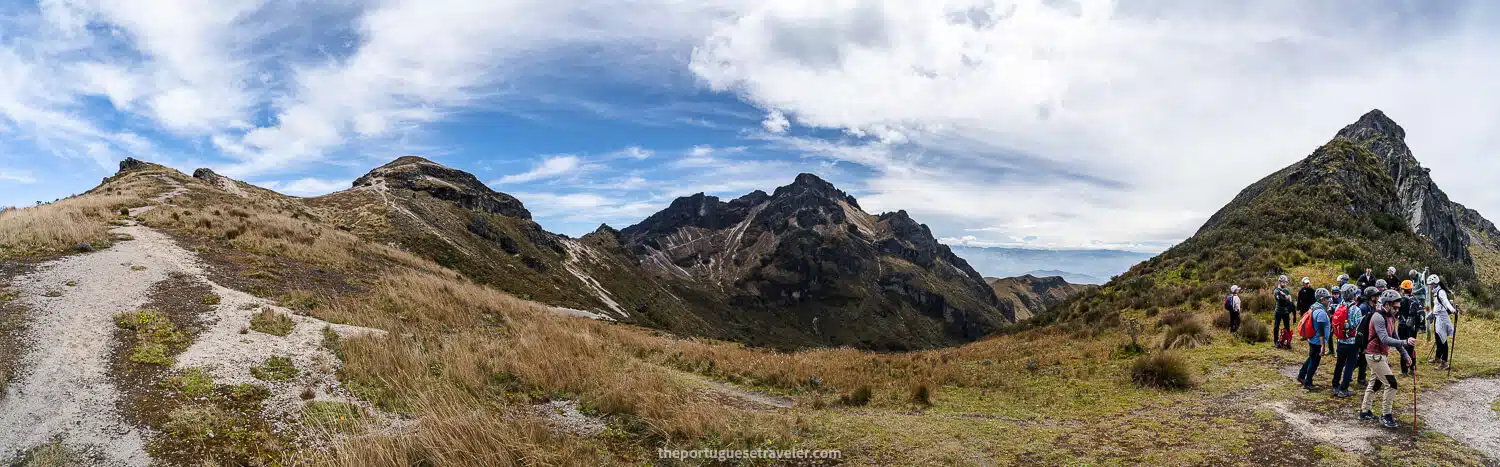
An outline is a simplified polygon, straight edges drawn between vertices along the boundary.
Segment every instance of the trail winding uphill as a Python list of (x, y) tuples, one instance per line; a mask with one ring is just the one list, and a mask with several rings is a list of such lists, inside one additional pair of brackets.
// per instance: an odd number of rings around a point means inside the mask
[[(133, 310), (146, 302), (149, 288), (183, 266), (179, 257), (160, 253), (175, 247), (167, 236), (138, 225), (113, 230), (136, 238), (105, 250), (66, 257), (38, 266), (34, 272), (14, 282), (30, 312), (25, 339), (28, 350), (15, 381), (0, 404), (0, 460), (60, 438), (63, 443), (82, 452), (99, 463), (117, 465), (147, 465), (141, 430), (123, 422), (116, 409), (119, 393), (107, 374), (114, 331), (113, 314)], [(56, 297), (48, 297), (49, 292), (62, 293)]]
[(1418, 406), (1426, 423), (1425, 428), (1441, 432), (1478, 450), (1492, 459), (1500, 459), (1500, 416), (1490, 405), (1500, 397), (1500, 379), (1486, 379), (1476, 378), (1460, 381), (1444, 387), (1430, 394), (1423, 393)]
[[(177, 359), (176, 368), (204, 367), (220, 382), (253, 382), (269, 386), (271, 393), (262, 413), (276, 421), (300, 409), (298, 390), (317, 384), (315, 401), (337, 401), (370, 407), (348, 395), (335, 378), (338, 360), (319, 344), (325, 328), (346, 337), (383, 331), (328, 323), (292, 313), (267, 301), (214, 283), (203, 270), (195, 254), (179, 246), (167, 235), (131, 221), (110, 231), (119, 238), (134, 237), (103, 250), (64, 257), (37, 266), (33, 272), (12, 281), (28, 310), (23, 343), (25, 354), (12, 384), (0, 400), (0, 464), (55, 440), (82, 457), (87, 465), (142, 466), (153, 463), (144, 446), (156, 433), (126, 422), (119, 411), (122, 395), (109, 373), (115, 336), (114, 314), (135, 310), (149, 302), (151, 288), (177, 274), (207, 283), (224, 301), (202, 316), (208, 327)], [(252, 380), (248, 368), (272, 355), (285, 355), (306, 371), (289, 381), (273, 383)], [(295, 331), (283, 337), (239, 333), (258, 309), (288, 314), (296, 324)], [(161, 204), (185, 192), (182, 186), (167, 180), (174, 190), (151, 201)], [(156, 207), (147, 206), (130, 210), (133, 217)], [(398, 423), (375, 413), (388, 424)]]

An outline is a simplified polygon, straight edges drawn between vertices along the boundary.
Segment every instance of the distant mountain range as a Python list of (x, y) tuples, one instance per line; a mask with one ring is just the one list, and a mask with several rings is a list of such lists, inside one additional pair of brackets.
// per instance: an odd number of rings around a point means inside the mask
[(1015, 277), (1029, 274), (1038, 277), (1061, 276), (1069, 283), (1080, 284), (1103, 284), (1112, 277), (1126, 271), (1131, 267), (1154, 256), (1154, 254), (1116, 250), (1052, 250), (961, 246), (950, 246), (954, 253), (963, 258), (977, 271), (986, 276), (995, 277)]

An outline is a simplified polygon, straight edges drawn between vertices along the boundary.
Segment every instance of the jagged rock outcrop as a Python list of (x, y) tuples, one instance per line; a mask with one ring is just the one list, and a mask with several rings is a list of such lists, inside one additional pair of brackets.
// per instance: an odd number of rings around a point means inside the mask
[(523, 219), (531, 219), (531, 214), (519, 200), (507, 194), (496, 192), (481, 182), (472, 174), (447, 167), (417, 156), (403, 156), (370, 172), (354, 181), (353, 187), (375, 187), (380, 186), (426, 193), (435, 198), (453, 202), (464, 208)]
[(1354, 123), (1345, 127), (1336, 135), (1336, 139), (1344, 139), (1359, 145), (1383, 159), (1388, 173), (1395, 182), (1399, 212), (1418, 235), (1428, 238), (1444, 258), (1464, 264), (1473, 264), (1468, 249), (1468, 236), (1460, 226), (1461, 206), (1449, 200), (1448, 196), (1431, 180), (1430, 169), (1422, 167), (1404, 142), (1405, 131), (1378, 109), (1367, 113)]
[(975, 340), (1014, 320), (1009, 303), (1000, 303), (980, 275), (904, 211), (873, 216), (862, 211), (856, 199), (812, 174), (801, 174), (792, 184), (778, 188), (772, 195), (759, 190), (727, 202), (702, 194), (679, 198), (666, 209), (618, 232), (620, 244), (656, 275), (692, 282), (727, 297), (728, 305), (739, 310), (793, 310), (793, 316), (784, 317), (800, 322), (806, 338), (830, 345), (850, 345), (886, 349), (918, 348)]

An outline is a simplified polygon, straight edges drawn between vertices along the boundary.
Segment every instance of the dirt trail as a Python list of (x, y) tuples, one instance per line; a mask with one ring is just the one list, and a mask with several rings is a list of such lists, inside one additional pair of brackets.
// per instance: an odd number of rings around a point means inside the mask
[(1423, 428), (1440, 432), (1473, 447), (1493, 459), (1500, 459), (1500, 417), (1490, 405), (1500, 396), (1500, 379), (1468, 379), (1451, 384), (1431, 393), (1425, 392), (1420, 393), (1418, 408), (1427, 424)]
[[(298, 395), (303, 388), (313, 388), (317, 400), (332, 400), (368, 406), (349, 397), (333, 376), (339, 362), (321, 345), (325, 326), (344, 337), (381, 331), (349, 326), (332, 325), (309, 317), (293, 316), (297, 328), (285, 338), (257, 333), (239, 334), (255, 312), (267, 308), (290, 315), (290, 310), (272, 306), (269, 302), (213, 283), (202, 269), (196, 256), (162, 233), (131, 222), (110, 232), (134, 237), (105, 250), (63, 257), (40, 265), (31, 273), (12, 281), (31, 311), (22, 340), (28, 351), (13, 382), (0, 403), (0, 463), (56, 439), (83, 455), (89, 465), (145, 466), (152, 462), (144, 450), (144, 440), (155, 435), (124, 422), (117, 409), (121, 397), (108, 372), (115, 330), (113, 315), (144, 306), (151, 288), (174, 273), (186, 274), (209, 284), (223, 300), (205, 319), (210, 326), (178, 359), (177, 368), (206, 367), (220, 383), (254, 382), (268, 385), (273, 392), (265, 411), (266, 415), (285, 415), (302, 407)], [(247, 369), (271, 355), (291, 356), (301, 374), (289, 382), (270, 383), (252, 380)], [(174, 189), (152, 200), (157, 205), (186, 192), (179, 183), (163, 178)], [(155, 208), (151, 205), (130, 210), (132, 217)]]
[[(181, 269), (180, 259), (160, 252), (175, 247), (167, 237), (144, 227), (132, 226), (112, 230), (136, 237), (106, 250), (66, 257), (41, 265), (34, 272), (14, 282), (31, 311), (24, 341), (29, 350), (0, 410), (0, 459), (7, 459), (57, 437), (99, 463), (114, 465), (146, 465), (149, 461), (143, 447), (143, 433), (122, 421), (115, 408), (120, 396), (107, 374), (109, 352), (114, 336), (113, 314), (136, 309), (147, 301), (147, 291), (171, 271)], [(57, 297), (46, 297), (49, 292), (62, 293)], [(75, 288), (64, 285), (71, 281), (77, 282)]]

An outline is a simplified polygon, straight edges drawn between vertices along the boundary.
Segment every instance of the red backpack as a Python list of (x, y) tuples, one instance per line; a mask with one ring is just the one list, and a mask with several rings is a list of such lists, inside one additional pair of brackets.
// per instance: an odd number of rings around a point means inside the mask
[(1340, 305), (1335, 312), (1332, 318), (1331, 327), (1331, 333), (1337, 339), (1347, 339), (1351, 337), (1350, 330), (1346, 327), (1346, 323), (1348, 316), (1348, 305)]
[(1317, 335), (1312, 317), (1313, 313), (1310, 309), (1308, 312), (1304, 313), (1299, 323), (1299, 337), (1303, 340), (1309, 340)]

